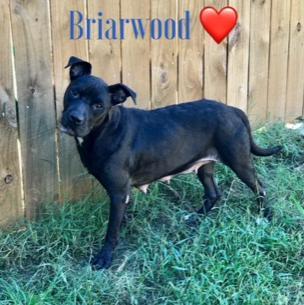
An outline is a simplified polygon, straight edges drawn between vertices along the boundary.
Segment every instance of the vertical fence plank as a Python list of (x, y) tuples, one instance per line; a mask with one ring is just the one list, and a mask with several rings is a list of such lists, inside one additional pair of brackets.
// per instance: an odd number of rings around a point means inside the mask
[[(125, 19), (133, 18), (138, 19), (142, 19), (144, 27), (146, 31), (146, 37), (143, 39), (135, 39), (134, 35), (134, 31), (130, 24), (127, 28), (126, 33), (127, 39), (122, 41), (122, 81), (138, 93), (138, 103), (137, 107), (146, 109), (150, 109), (150, 29), (149, 24), (146, 20), (150, 18), (150, 0), (142, 0), (134, 5), (134, 1), (130, 0), (125, 0), (121, 2), (121, 16)], [(126, 105), (133, 106), (133, 102), (129, 99)], [(140, 33), (139, 37), (141, 37)]]
[[(210, 99), (214, 99), (226, 103), (227, 96), (227, 40), (224, 40), (219, 46), (206, 32), (205, 37), (204, 66), (204, 93), (206, 98)], [(227, 0), (205, 0), (205, 6), (210, 6), (215, 7), (218, 11), (227, 5)]]
[[(103, 37), (103, 39), (98, 39), (98, 35), (96, 34), (89, 42), (89, 55), (90, 61), (93, 66), (93, 73), (98, 76), (105, 80), (109, 84), (113, 84), (121, 81), (121, 44), (120, 40), (108, 40)], [(104, 20), (111, 18), (117, 21), (120, 17), (120, 0), (101, 0), (99, 1), (88, 1), (88, 14), (89, 18), (97, 18), (100, 11), (102, 14), (101, 18)]]
[(296, 118), (302, 114), (303, 104), (304, 70), (304, 1), (292, 0), (290, 31), (289, 57), (288, 68), (287, 94), (286, 105), (285, 119), (287, 120), (292, 120)]
[(14, 221), (23, 215), (23, 208), (21, 198), (21, 187), (20, 166), (18, 157), (17, 138), (17, 123), (13, 83), (12, 50), (10, 25), (9, 0), (0, 2), (0, 22), (1, 26), (0, 39), (1, 46), (0, 51), (0, 131), (0, 213), (0, 226), (5, 225)]
[(200, 11), (204, 6), (204, 0), (190, 0), (179, 2), (179, 18), (185, 18), (185, 11), (189, 10), (191, 14), (191, 40), (179, 40), (179, 59), (178, 63), (179, 67), (178, 88), (179, 102), (201, 99), (203, 96), (203, 61), (204, 47), (203, 42), (204, 32), (199, 20), (199, 15)]
[[(94, 31), (93, 37), (89, 40), (89, 59), (92, 66), (92, 73), (101, 78), (109, 85), (121, 82), (121, 42), (119, 39), (113, 40), (109, 40), (104, 37), (98, 37), (98, 32)], [(119, 20), (120, 16), (120, 0), (101, 0), (97, 1), (87, 1), (88, 11), (88, 18), (102, 18), (104, 21), (108, 19)], [(99, 182), (97, 180), (93, 180), (93, 195), (90, 199), (100, 200), (100, 197), (104, 194)]]
[(34, 217), (39, 210), (41, 203), (56, 200), (58, 197), (58, 181), (55, 136), (55, 113), (53, 87), (52, 82), (51, 51), (49, 31), (48, 1), (42, 1), (36, 0), (30, 1), (12, 0), (11, 5), (11, 10), (16, 72), (20, 132), (21, 153), (23, 169), (24, 185), (25, 212), (27, 217)]
[[(177, 40), (168, 40), (164, 39), (156, 40), (152, 38), (151, 41), (151, 57), (152, 89), (152, 108), (173, 104), (177, 102)], [(152, 0), (151, 7), (151, 18), (158, 18), (162, 20), (170, 18), (175, 19), (177, 18), (177, 0), (162, 2), (156, 0)]]
[[(86, 9), (86, 4), (84, 0), (75, 0), (69, 1), (51, 0), (51, 19), (54, 66), (54, 72), (56, 97), (57, 119), (60, 120), (61, 114), (63, 107), (63, 98), (65, 90), (69, 83), (69, 70), (64, 68), (68, 61), (70, 56), (76, 56), (88, 61), (88, 49), (86, 39), (74, 40), (70, 40), (70, 25), (69, 21), (70, 11), (78, 11), (85, 15)], [(59, 160), (60, 182), (60, 197), (61, 201), (67, 200), (77, 200), (82, 198), (91, 191), (92, 183), (92, 178), (88, 175), (87, 171), (82, 165), (75, 144), (75, 140), (67, 135), (59, 134)]]
[(233, 106), (237, 107), (247, 112), (248, 77), (249, 46), (250, 18), (250, 1), (234, 0), (230, 0), (229, 5), (235, 8), (238, 12), (238, 23), (233, 32), (229, 35), (228, 50), (228, 61), (227, 94), (227, 104)]
[(271, 0), (257, 0), (259, 1), (251, 0), (251, 15), (250, 38), (249, 76), (248, 107), (248, 112), (250, 120), (255, 124), (259, 124), (265, 122), (267, 117), (267, 104), (268, 82), (269, 55), (270, 35), (270, 22)]
[(284, 119), (286, 99), (288, 51), (289, 35), (290, 13), (290, 1), (272, 1), (271, 35), (270, 58), (268, 93), (268, 119), (272, 120), (277, 119)]
[(21, 152), (24, 174), (24, 190), (26, 214), (29, 217), (35, 216), (42, 202), (52, 201), (58, 197), (58, 186), (57, 165), (55, 143), (55, 112), (52, 80), (51, 51), (49, 32), (49, 19), (47, 2), (38, 0), (29, 1), (21, 0), (13, 0), (11, 3), (11, 8), (13, 39), (15, 53), (16, 75), (20, 132)]
[[(56, 118), (52, 77), (54, 72), (56, 94), (57, 120), (61, 115), (63, 94), (68, 84), (68, 71), (63, 69), (71, 55), (91, 60), (93, 67), (93, 72), (109, 83), (122, 81), (139, 93), (139, 108), (157, 107), (200, 98), (202, 95), (228, 103), (249, 111), (250, 117), (254, 122), (277, 119), (292, 120), (303, 112), (304, 92), (304, 2), (299, 0), (282, 1), (260, 0), (245, 1), (229, 0), (229, 4), (238, 10), (240, 26), (230, 35), (227, 54), (227, 40), (218, 45), (211, 37), (202, 30), (198, 17), (200, 9), (204, 6), (213, 6), (219, 10), (227, 5), (228, 0), (202, 0), (168, 1), (144, 0), (136, 5), (130, 0), (103, 0), (97, 1), (75, 0), (66, 1), (56, 0), (2, 0), (0, 4), (1, 44), (0, 55), (0, 150), (0, 224), (24, 215), (20, 174), (22, 166), (26, 217), (32, 217), (36, 215), (42, 202), (57, 200), (59, 192), (56, 147)], [(96, 35), (90, 39), (69, 40), (69, 14), (71, 10), (77, 10), (85, 15), (87, 10), (91, 18), (132, 18), (142, 18), (148, 36), (143, 39), (135, 39), (131, 24), (126, 25), (126, 41), (99, 39)], [(58, 138), (60, 185), (61, 199), (81, 199), (92, 187), (92, 181), (81, 163), (72, 138), (61, 134)], [(191, 40), (164, 39), (165, 31), (162, 27), (162, 39), (151, 39), (146, 19), (159, 18), (164, 28), (164, 20), (183, 18), (186, 9), (191, 11), (192, 19)], [(11, 38), (13, 42), (16, 74), (19, 134), (21, 151), (19, 157), (17, 123), (14, 96), (12, 52)], [(52, 65), (52, 49), (54, 62), (54, 71)], [(49, 17), (51, 8), (51, 30)], [(97, 15), (102, 10), (103, 16)]]

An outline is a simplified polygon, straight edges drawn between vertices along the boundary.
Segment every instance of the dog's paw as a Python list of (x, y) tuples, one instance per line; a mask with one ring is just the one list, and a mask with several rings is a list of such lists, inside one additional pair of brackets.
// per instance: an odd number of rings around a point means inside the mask
[(106, 249), (103, 249), (92, 259), (91, 264), (93, 269), (96, 270), (107, 269), (111, 266), (113, 254), (113, 251), (105, 248)]

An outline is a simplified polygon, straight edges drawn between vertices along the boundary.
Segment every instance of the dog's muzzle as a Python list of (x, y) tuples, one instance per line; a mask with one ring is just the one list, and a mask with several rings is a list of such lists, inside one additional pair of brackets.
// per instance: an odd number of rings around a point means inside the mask
[(65, 127), (62, 125), (60, 125), (60, 129), (61, 133), (63, 133), (67, 134), (71, 136), (75, 136), (75, 133), (71, 128)]

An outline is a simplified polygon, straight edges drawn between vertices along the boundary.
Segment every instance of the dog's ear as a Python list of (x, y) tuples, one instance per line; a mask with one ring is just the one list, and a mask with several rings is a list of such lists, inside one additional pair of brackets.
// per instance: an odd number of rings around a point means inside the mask
[(68, 63), (65, 67), (66, 68), (70, 67), (70, 77), (71, 81), (76, 79), (82, 76), (91, 74), (92, 66), (90, 63), (76, 57), (72, 56), (71, 56)]
[(116, 105), (125, 102), (128, 97), (131, 97), (134, 103), (136, 104), (136, 98), (137, 94), (131, 89), (125, 85), (120, 83), (116, 84), (108, 86), (108, 89), (111, 96), (111, 101), (113, 105)]

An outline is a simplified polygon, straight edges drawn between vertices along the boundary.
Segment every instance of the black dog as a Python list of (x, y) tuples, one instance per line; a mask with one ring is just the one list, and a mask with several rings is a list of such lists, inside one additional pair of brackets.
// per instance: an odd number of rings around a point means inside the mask
[[(136, 93), (122, 83), (109, 86), (101, 79), (91, 75), (91, 64), (75, 57), (71, 57), (68, 64), (71, 82), (65, 93), (64, 100), (64, 109), (62, 119), (62, 130), (75, 138), (82, 162), (103, 186), (109, 195), (111, 203), (108, 228), (103, 247), (93, 262), (96, 268), (107, 268), (111, 265), (113, 251), (117, 243), (121, 223), (127, 205), (130, 199), (131, 188), (136, 187), (146, 192), (148, 185), (154, 181), (169, 181), (171, 177), (179, 173), (196, 172), (205, 190), (204, 204), (199, 213), (207, 213), (221, 197), (213, 176), (215, 162), (221, 162), (229, 166), (244, 183), (262, 200), (266, 195), (261, 183), (257, 178), (252, 162), (251, 154), (259, 156), (269, 156), (280, 151), (282, 147), (277, 147), (265, 149), (258, 147), (253, 141), (247, 116), (240, 110), (211, 100), (203, 100), (176, 105), (149, 111), (122, 107), (121, 105), (129, 96), (135, 101)], [(270, 208), (264, 207), (265, 216), (270, 216)]]

